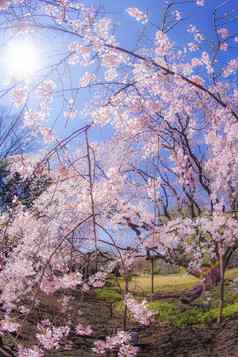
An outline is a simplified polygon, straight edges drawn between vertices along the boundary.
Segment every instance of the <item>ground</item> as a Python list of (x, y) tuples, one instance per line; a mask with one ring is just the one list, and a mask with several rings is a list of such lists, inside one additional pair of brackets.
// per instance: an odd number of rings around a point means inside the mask
[[(191, 306), (183, 305), (180, 301), (173, 299), (157, 300), (149, 303), (150, 308), (154, 310), (156, 314), (155, 324), (148, 328), (143, 328), (130, 318), (128, 325), (128, 329), (137, 329), (140, 337), (140, 348), (139, 357), (233, 357), (238, 356), (238, 299), (236, 278), (238, 278), (238, 269), (233, 269), (226, 274), (226, 285), (224, 319), (221, 325), (216, 324), (219, 310), (218, 305), (218, 287), (209, 293), (212, 299), (212, 305), (206, 310), (203, 304), (208, 295), (202, 297)], [(65, 292), (70, 298), (70, 311), (66, 315), (62, 315), (59, 320), (55, 320), (56, 313), (59, 309), (63, 291), (53, 297), (41, 296), (38, 309), (33, 312), (26, 323), (25, 328), (21, 335), (21, 342), (26, 345), (33, 342), (34, 329), (35, 321), (49, 317), (55, 323), (61, 324), (67, 318), (74, 322), (81, 321), (92, 326), (95, 332), (94, 336), (87, 338), (82, 338), (72, 333), (66, 346), (48, 354), (47, 357), (91, 357), (96, 356), (92, 351), (93, 342), (121, 329), (123, 324), (122, 317), (123, 305), (118, 288), (112, 278), (109, 285), (83, 296), (78, 292), (69, 291)], [(192, 287), (198, 280), (186, 274), (177, 274), (165, 276), (155, 276), (155, 290), (167, 292), (182, 291)], [(146, 295), (149, 301), (150, 285), (150, 275), (132, 277), (129, 288), (134, 291), (140, 300)], [(14, 346), (14, 338), (9, 338), (5, 341), (9, 345)], [(124, 285), (121, 279), (120, 284), (122, 290)]]

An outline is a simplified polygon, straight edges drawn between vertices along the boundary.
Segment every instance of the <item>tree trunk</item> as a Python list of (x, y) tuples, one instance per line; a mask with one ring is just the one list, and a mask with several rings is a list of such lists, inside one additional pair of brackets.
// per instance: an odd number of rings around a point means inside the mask
[(221, 250), (220, 252), (220, 276), (221, 280), (220, 285), (220, 297), (219, 310), (218, 323), (221, 323), (222, 321), (223, 316), (224, 298), (224, 277), (225, 269), (224, 265), (223, 254)]
[[(152, 300), (167, 298), (180, 298), (181, 302), (189, 304), (191, 303), (202, 295), (204, 291), (210, 290), (221, 282), (220, 290), (220, 294), (222, 300), (220, 303), (220, 309), (224, 303), (224, 277), (226, 269), (228, 266), (230, 259), (232, 255), (237, 249), (237, 247), (233, 247), (227, 249), (223, 257), (222, 256), (222, 261), (217, 261), (209, 270), (200, 282), (196, 284), (193, 288), (185, 292), (179, 293), (156, 293), (152, 294)], [(222, 270), (220, 267), (222, 262)]]
[(216, 263), (207, 273), (203, 279), (190, 290), (182, 295), (181, 300), (184, 303), (190, 303), (192, 302), (201, 296), (204, 291), (209, 290), (220, 282), (220, 270), (219, 263)]
[[(128, 311), (126, 303), (124, 307), (123, 322), (123, 330), (126, 331), (127, 325), (127, 317)], [(128, 294), (129, 286), (129, 280), (128, 273), (126, 273), (125, 276), (125, 288), (124, 297)]]
[(153, 295), (154, 291), (154, 257), (151, 257), (151, 292)]

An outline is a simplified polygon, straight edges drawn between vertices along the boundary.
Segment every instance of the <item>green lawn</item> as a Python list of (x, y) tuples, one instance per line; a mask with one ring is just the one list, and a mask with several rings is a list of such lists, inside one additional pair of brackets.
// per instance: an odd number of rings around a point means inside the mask
[(226, 279), (233, 279), (231, 280), (238, 278), (238, 268), (232, 268), (234, 269), (229, 269), (226, 273), (225, 275)]
[[(211, 308), (207, 311), (202, 308), (203, 304), (206, 299), (206, 293), (204, 294), (192, 304), (188, 306), (184, 306), (179, 299), (160, 299), (149, 303), (149, 306), (156, 314), (158, 321), (172, 324), (178, 327), (196, 324), (202, 324), (214, 321), (216, 321), (219, 313), (219, 286), (215, 286), (212, 290), (208, 292), (212, 300)], [(164, 292), (173, 292), (182, 291), (191, 288), (200, 280), (190, 275), (183, 273), (178, 274), (160, 275), (154, 275), (154, 281), (155, 291)], [(233, 280), (238, 278), (238, 268), (231, 269), (226, 273), (225, 292), (225, 304), (223, 314), (224, 317), (230, 317), (238, 314), (238, 297), (236, 289), (236, 284), (233, 283)], [(101, 289), (97, 289), (96, 294), (99, 299), (112, 303), (117, 312), (122, 313), (123, 309), (123, 298), (118, 287), (114, 286), (112, 278), (110, 285)], [(151, 292), (151, 275), (147, 275), (133, 276), (130, 281), (129, 286), (129, 290), (137, 295), (139, 299), (143, 296)], [(124, 283), (123, 279), (120, 279), (120, 284), (123, 291)]]
[[(188, 274), (184, 274), (154, 275), (154, 291), (166, 292), (175, 291), (180, 291), (191, 288), (200, 280)], [(151, 275), (142, 275), (140, 276), (133, 276), (129, 284), (129, 289), (139, 293), (143, 291), (147, 293), (151, 291)]]
[[(205, 324), (216, 321), (219, 315), (219, 306), (213, 307), (207, 311), (204, 310), (195, 306), (188, 307), (186, 310), (181, 308), (178, 303), (170, 301), (171, 302), (159, 301), (156, 301), (148, 304), (148, 306), (156, 313), (157, 319), (161, 322), (166, 322), (178, 327), (193, 325), (201, 324)], [(226, 318), (238, 315), (238, 302), (233, 303), (225, 306), (223, 312), (223, 318)]]
[[(154, 277), (154, 291), (164, 292), (168, 292), (181, 291), (192, 288), (200, 280), (193, 276), (186, 273), (180, 273), (178, 274), (174, 274), (164, 275), (156, 274)], [(147, 275), (133, 276), (129, 283), (129, 290), (138, 293), (149, 293), (151, 290), (151, 277), (148, 273)], [(234, 268), (227, 271), (225, 277), (231, 280), (238, 278), (238, 268)], [(124, 281), (121, 280), (121, 287), (124, 288)]]

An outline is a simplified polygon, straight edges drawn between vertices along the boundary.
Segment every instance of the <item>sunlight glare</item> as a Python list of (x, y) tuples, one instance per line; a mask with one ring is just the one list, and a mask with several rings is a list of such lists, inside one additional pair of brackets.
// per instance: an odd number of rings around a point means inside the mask
[(5, 58), (9, 73), (15, 78), (19, 79), (28, 78), (32, 76), (36, 72), (38, 65), (38, 59), (37, 52), (35, 47), (31, 42), (27, 42), (17, 43), (13, 43), (8, 46), (6, 53), (6, 58)]

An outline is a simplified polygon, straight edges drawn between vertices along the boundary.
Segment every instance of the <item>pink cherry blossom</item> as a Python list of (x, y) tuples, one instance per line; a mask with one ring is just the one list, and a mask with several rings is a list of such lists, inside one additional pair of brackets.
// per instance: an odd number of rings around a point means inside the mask
[(172, 48), (172, 44), (169, 39), (167, 35), (161, 31), (157, 31), (155, 37), (155, 52), (157, 56), (163, 56), (167, 54), (168, 54), (169, 50)]
[(10, 7), (11, 2), (7, 0), (1, 0), (0, 3), (0, 10), (4, 10), (8, 9), (9, 5)]
[(76, 333), (81, 336), (88, 336), (92, 335), (93, 331), (91, 327), (89, 326), (84, 326), (83, 324), (79, 323), (78, 323), (76, 327)]
[(20, 326), (20, 324), (11, 320), (7, 315), (5, 319), (0, 321), (0, 330), (3, 331), (13, 332), (17, 331), (17, 330)]
[(46, 350), (57, 349), (59, 348), (59, 343), (62, 339), (68, 335), (69, 331), (69, 327), (65, 326), (57, 327), (53, 326), (49, 321), (42, 321), (39, 325), (38, 323), (38, 328), (39, 332), (36, 335), (37, 338), (41, 346), (45, 348)]
[(196, 0), (196, 4), (199, 6), (204, 6), (205, 2), (204, 0)]
[(125, 302), (129, 310), (133, 315), (133, 316), (135, 319), (136, 320), (143, 325), (147, 326), (151, 324), (153, 320), (154, 314), (154, 313), (147, 308), (146, 303), (148, 303), (144, 300), (140, 303), (137, 302), (132, 296), (128, 295), (127, 295), (125, 299)]
[(225, 39), (229, 36), (229, 32), (227, 28), (219, 28), (217, 31), (217, 33), (222, 37), (220, 38)]
[(130, 335), (127, 333), (123, 331), (119, 331), (116, 335), (109, 337), (106, 338), (106, 341), (96, 341), (93, 350), (95, 352), (99, 355), (104, 354), (107, 350), (109, 351), (113, 351), (117, 350), (118, 352), (118, 356), (120, 357), (124, 357), (128, 356), (133, 357), (137, 355), (138, 349), (135, 347), (130, 345)]
[(142, 11), (135, 7), (131, 7), (127, 9), (127, 13), (134, 18), (139, 22), (143, 23), (141, 24), (146, 24), (148, 22), (148, 18), (147, 15), (142, 12)]
[(38, 348), (38, 346), (34, 346), (30, 348), (26, 348), (22, 346), (18, 346), (18, 356), (21, 357), (43, 357), (44, 355), (43, 351)]

